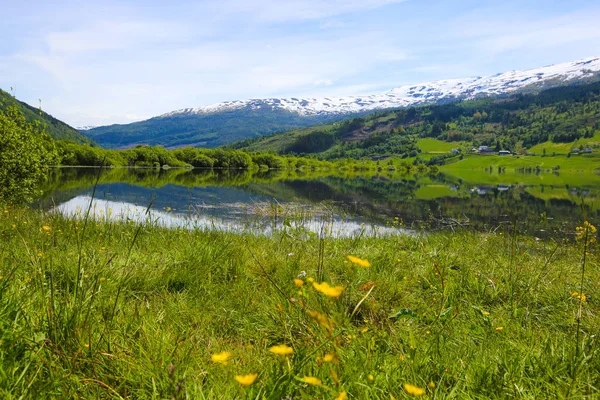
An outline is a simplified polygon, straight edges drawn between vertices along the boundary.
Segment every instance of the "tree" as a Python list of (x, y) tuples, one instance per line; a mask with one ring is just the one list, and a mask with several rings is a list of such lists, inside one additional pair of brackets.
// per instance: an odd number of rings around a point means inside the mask
[(0, 199), (12, 202), (19, 202), (30, 201), (37, 192), (37, 187), (46, 175), (47, 167), (58, 163), (58, 155), (54, 145), (54, 141), (48, 136), (42, 126), (37, 122), (30, 123), (17, 107), (12, 106), (0, 112)]

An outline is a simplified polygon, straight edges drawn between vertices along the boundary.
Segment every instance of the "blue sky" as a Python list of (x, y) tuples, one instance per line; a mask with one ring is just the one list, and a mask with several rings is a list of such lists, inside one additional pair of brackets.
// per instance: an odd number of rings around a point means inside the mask
[(596, 0), (545, 1), (397, 0), (309, 0), (87, 1), (83, 0), (27, 1), (0, 0), (3, 17), (0, 26), (0, 87), (8, 91), (12, 86), (17, 98), (37, 107), (40, 98), (44, 110), (74, 126), (124, 123), (147, 118), (177, 109), (245, 98), (322, 96), (379, 93), (397, 86), (439, 79), (487, 75), (514, 69), (525, 69), (600, 55), (600, 3)]

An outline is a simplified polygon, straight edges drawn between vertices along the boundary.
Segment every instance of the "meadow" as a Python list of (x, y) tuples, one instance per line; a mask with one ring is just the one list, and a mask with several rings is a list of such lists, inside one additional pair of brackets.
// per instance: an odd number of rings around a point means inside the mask
[[(485, 233), (463, 231), (380, 237), (329, 238), (290, 229), (270, 237), (231, 232), (159, 228), (149, 220), (145, 226), (105, 219), (110, 210), (82, 210), (78, 219), (32, 209), (6, 206), (0, 209), (0, 396), (4, 398), (229, 399), (398, 399), (419, 396), (426, 398), (579, 398), (596, 396), (600, 382), (600, 364), (598, 348), (600, 276), (594, 226), (585, 225), (573, 231), (572, 240), (517, 236), (502, 228)], [(401, 227), (400, 220), (391, 220), (390, 226)]]

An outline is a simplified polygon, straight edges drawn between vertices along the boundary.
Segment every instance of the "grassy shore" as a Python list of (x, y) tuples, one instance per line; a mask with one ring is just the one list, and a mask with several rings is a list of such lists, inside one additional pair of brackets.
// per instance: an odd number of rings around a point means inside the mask
[(530, 237), (512, 237), (507, 233), (441, 233), (412, 237), (321, 239), (293, 230), (270, 238), (236, 233), (191, 231), (95, 220), (75, 220), (32, 210), (3, 207), (0, 211), (0, 397), (5, 398), (67, 398), (196, 399), (249, 398), (398, 399), (420, 394), (425, 398), (569, 398), (594, 397), (600, 385), (600, 362), (598, 349), (600, 272), (594, 243), (590, 245), (582, 278), (583, 240), (568, 242), (541, 241)]

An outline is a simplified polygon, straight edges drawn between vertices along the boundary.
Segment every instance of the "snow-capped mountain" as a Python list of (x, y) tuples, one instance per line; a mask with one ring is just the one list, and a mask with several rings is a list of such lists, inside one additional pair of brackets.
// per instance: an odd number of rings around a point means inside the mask
[(381, 94), (361, 96), (312, 98), (278, 98), (231, 101), (205, 106), (174, 111), (151, 119), (130, 124), (79, 128), (82, 132), (104, 147), (113, 148), (126, 148), (141, 144), (150, 145), (159, 145), (169, 148), (186, 146), (207, 147), (216, 147), (249, 138), (296, 128), (331, 122), (355, 115), (360, 115), (379, 110), (454, 101), (482, 96), (494, 96), (520, 92), (532, 92), (557, 86), (600, 80), (600, 56), (583, 60), (524, 71), (513, 71), (486, 77), (441, 80), (427, 83), (401, 86)]
[(531, 89), (541, 89), (568, 83), (572, 81), (597, 77), (600, 73), (600, 56), (587, 59), (522, 71), (512, 71), (485, 77), (442, 80), (419, 84), (401, 86), (381, 94), (358, 96), (314, 98), (276, 98), (230, 101), (194, 108), (181, 109), (160, 116), (169, 117), (181, 114), (207, 114), (246, 109), (280, 109), (307, 116), (312, 115), (360, 113), (376, 110), (434, 103), (443, 101), (474, 98), (479, 96), (500, 95)]

